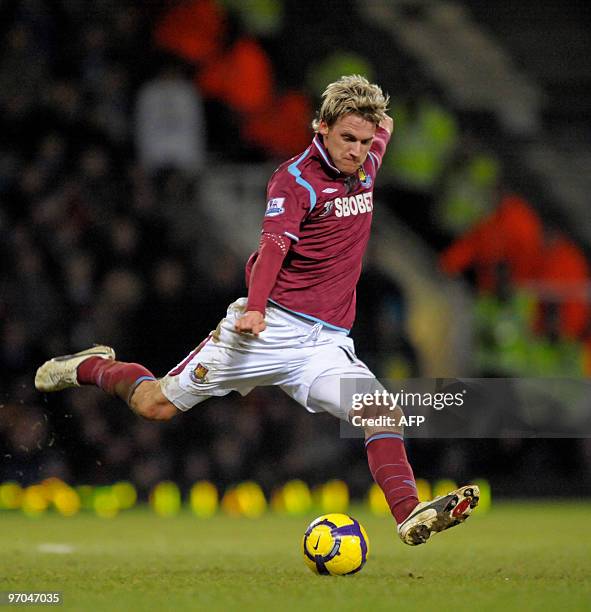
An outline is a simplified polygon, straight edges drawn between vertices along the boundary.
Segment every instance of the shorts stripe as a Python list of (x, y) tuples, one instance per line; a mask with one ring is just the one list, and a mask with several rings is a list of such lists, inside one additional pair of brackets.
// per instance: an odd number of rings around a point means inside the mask
[(211, 334), (210, 334), (178, 365), (170, 371), (168, 372), (167, 376), (175, 376), (180, 374), (185, 369), (188, 364), (202, 349), (205, 345), (211, 338)]

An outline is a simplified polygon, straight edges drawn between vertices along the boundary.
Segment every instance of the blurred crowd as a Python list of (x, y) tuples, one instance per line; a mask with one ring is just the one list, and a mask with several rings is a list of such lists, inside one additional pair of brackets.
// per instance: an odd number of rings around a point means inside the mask
[[(245, 293), (241, 261), (221, 248), (204, 223), (198, 184), (212, 160), (254, 161), (285, 158), (308, 146), (311, 112), (325, 83), (343, 74), (359, 72), (380, 79), (388, 91), (409, 88), (405, 58), (380, 54), (381, 34), (358, 20), (339, 19), (338, 26), (322, 32), (323, 16), (334, 21), (343, 4), (332, 0), (312, 12), (298, 10), (298, 2), (272, 0), (252, 2), (193, 0), (178, 3), (101, 0), (89, 4), (67, 1), (17, 0), (0, 3), (0, 26), (5, 44), (0, 60), (0, 267), (0, 478), (28, 483), (53, 475), (70, 482), (108, 483), (121, 478), (132, 479), (143, 492), (167, 477), (187, 486), (204, 477), (225, 485), (249, 476), (268, 488), (295, 476), (314, 484), (330, 477), (345, 477), (355, 492), (366, 491), (370, 479), (360, 441), (339, 439), (337, 422), (326, 414), (312, 417), (276, 390), (258, 389), (243, 400), (232, 397), (212, 400), (163, 425), (140, 421), (122, 404), (92, 389), (44, 397), (36, 393), (32, 384), (35, 368), (49, 356), (80, 350), (95, 342), (113, 345), (122, 360), (141, 362), (160, 376), (182, 359), (216, 325), (228, 303)], [(416, 94), (393, 98), (398, 140), (385, 163), (393, 211), (400, 201), (424, 203), (436, 229), (425, 234), (440, 247), (455, 241), (442, 256), (442, 267), (452, 275), (475, 267), (475, 287), (506, 307), (508, 290), (514, 300), (519, 264), (511, 258), (513, 242), (501, 253), (483, 252), (483, 232), (496, 243), (498, 217), (511, 201), (498, 199), (498, 161), (480, 152), (458, 158), (459, 130), (450, 112), (424, 92)], [(358, 352), (380, 376), (402, 377), (421, 375), (420, 360), (405, 331), (407, 305), (401, 288), (370, 263), (358, 289), (359, 314), (354, 334)], [(452, 451), (443, 442), (412, 442), (419, 477), (489, 475), (488, 455), (474, 456), (468, 443)], [(528, 322), (533, 336), (583, 342), (589, 314), (565, 305), (552, 309), (553, 298), (537, 304)], [(524, 461), (524, 476), (534, 465), (561, 474), (579, 464), (579, 455), (546, 465), (547, 452), (523, 443), (491, 442), (491, 454), (505, 444), (507, 460)], [(496, 342), (499, 313), (482, 302), (482, 342)], [(188, 230), (175, 222), (179, 209), (191, 209), (195, 224)], [(581, 260), (572, 282), (588, 278), (586, 264)], [(508, 373), (495, 363), (485, 373)], [(179, 235), (191, 231), (191, 248)], [(547, 278), (554, 278), (549, 254)], [(554, 233), (547, 244), (557, 245)]]
[(587, 252), (569, 233), (558, 210), (546, 210), (505, 183), (503, 163), (467, 130), (462, 131), (458, 121), (436, 92), (424, 88), (421, 96), (404, 100), (393, 108), (398, 129), (384, 165), (392, 179), (385, 189), (394, 211), (440, 252), (440, 269), (451, 277), (463, 276), (474, 290), (475, 364), (472, 374), (487, 376), (588, 376), (591, 372), (591, 268)]

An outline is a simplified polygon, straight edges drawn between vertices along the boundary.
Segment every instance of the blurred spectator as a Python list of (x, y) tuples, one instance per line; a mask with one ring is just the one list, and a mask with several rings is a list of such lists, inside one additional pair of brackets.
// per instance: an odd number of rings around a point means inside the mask
[(223, 37), (225, 29), (224, 13), (219, 3), (214, 0), (189, 0), (181, 2), (165, 13), (156, 27), (154, 37), (157, 46), (188, 61), (195, 62), (200, 62), (210, 58), (218, 52), (219, 42)]
[(128, 86), (130, 79), (122, 65), (112, 64), (107, 68), (103, 77), (100, 82), (100, 86), (96, 88), (96, 101), (92, 114), (92, 120), (95, 127), (103, 132), (111, 142), (117, 145), (124, 145), (127, 139), (129, 127), (128, 116)]
[(186, 354), (200, 342), (215, 324), (215, 321), (200, 321), (196, 316), (196, 312), (201, 312), (197, 302), (192, 296), (192, 283), (185, 263), (181, 258), (165, 255), (156, 261), (151, 272), (147, 301), (149, 307), (140, 309), (136, 312), (129, 337), (133, 339), (135, 355), (138, 361), (148, 363), (158, 374), (164, 374), (183, 358)]
[(531, 366), (531, 347), (533, 340), (533, 323), (535, 315), (535, 296), (527, 292), (516, 289), (510, 282), (507, 266), (501, 265), (498, 270), (496, 293), (482, 292), (475, 297), (473, 323), (475, 372), (484, 377), (537, 374)]
[(535, 279), (536, 285), (539, 292), (539, 308), (536, 328), (538, 332), (544, 333), (553, 338), (581, 339), (589, 326), (590, 307), (589, 302), (590, 274), (589, 265), (583, 250), (564, 234), (553, 228), (547, 228), (546, 237)]
[(236, 20), (232, 20), (233, 28), (228, 29), (224, 43), (217, 56), (209, 59), (202, 67), (197, 78), (198, 85), (204, 96), (216, 99), (222, 102), (235, 112), (246, 114), (265, 110), (272, 102), (274, 95), (273, 73), (271, 60), (257, 40), (242, 33), (240, 25)]
[(26, 114), (32, 104), (40, 98), (48, 79), (48, 56), (43, 48), (44, 37), (36, 37), (31, 23), (25, 20), (15, 23), (8, 32), (5, 42), (5, 46), (0, 63), (0, 101), (4, 104), (9, 103), (19, 115)]
[(224, 0), (224, 5), (230, 10), (238, 14), (247, 32), (250, 34), (258, 37), (279, 34), (281, 29), (284, 24), (283, 19), (283, 0), (250, 0), (246, 3), (241, 0)]
[(102, 226), (103, 231), (107, 231), (107, 227), (113, 220), (113, 213), (122, 201), (119, 177), (115, 171), (114, 151), (105, 146), (91, 145), (82, 149), (79, 158), (79, 173), (77, 177), (76, 184), (79, 188), (77, 205), (79, 206), (81, 214), (88, 216), (90, 224), (97, 227)]
[(501, 266), (507, 266), (510, 283), (522, 284), (533, 281), (541, 252), (542, 238), (542, 224), (537, 214), (526, 200), (517, 196), (510, 195), (502, 198), (497, 210), (451, 244), (441, 255), (440, 260), (442, 268), (446, 273), (454, 275), (471, 269), (475, 271), (477, 288), (484, 291), (495, 291), (498, 284), (498, 275)]
[(341, 50), (331, 52), (325, 57), (318, 59), (315, 63), (310, 65), (306, 78), (308, 88), (313, 94), (315, 98), (319, 100), (327, 85), (339, 79), (343, 75), (358, 74), (363, 76), (373, 83), (374, 78), (374, 69), (370, 62), (360, 54), (351, 51)]
[(94, 22), (82, 31), (80, 37), (81, 55), (81, 73), (82, 81), (87, 91), (96, 92), (100, 90), (108, 65), (108, 55), (107, 42), (108, 36), (106, 27), (99, 23)]
[(391, 175), (400, 187), (410, 192), (425, 193), (432, 189), (442, 174), (456, 146), (458, 137), (458, 127), (452, 113), (438, 101), (434, 93), (417, 91), (408, 95), (402, 103), (393, 102), (391, 113), (394, 120), (395, 134), (384, 160), (384, 170)]
[(459, 147), (454, 159), (442, 178), (442, 182), (437, 199), (435, 219), (436, 224), (443, 230), (452, 236), (456, 236), (468, 230), (487, 216), (493, 212), (498, 198), (498, 189), (500, 174), (500, 165), (498, 160), (492, 155), (479, 151), (471, 151), (466, 142)]
[(392, 209), (410, 228), (419, 233), (436, 248), (442, 247), (442, 228), (434, 222), (436, 201), (435, 190), (441, 182), (457, 145), (458, 127), (454, 115), (440, 102), (436, 93), (421, 86), (409, 85), (406, 96), (392, 100), (390, 113), (394, 121), (394, 134), (385, 156), (382, 170), (384, 183), (382, 188), (386, 193)]
[(453, 243), (441, 256), (441, 266), (447, 273), (456, 274), (474, 269), (480, 295), (476, 297), (475, 326), (477, 361), (482, 372), (487, 375), (581, 376), (585, 366), (583, 345), (579, 343), (588, 331), (590, 311), (588, 293), (590, 277), (589, 265), (582, 250), (562, 233), (551, 227), (544, 228), (537, 214), (525, 200), (516, 196), (505, 196), (495, 212)]
[(290, 156), (304, 149), (308, 146), (312, 135), (309, 122), (312, 112), (310, 100), (304, 94), (294, 91), (278, 96), (273, 104), (269, 104), (265, 110), (245, 117), (241, 132), (243, 138), (248, 142), (257, 146), (268, 154), (277, 158)]
[(220, 147), (224, 154), (236, 156), (241, 142), (246, 146), (245, 157), (252, 159), (254, 153), (261, 151), (264, 156), (284, 157), (293, 155), (308, 145), (310, 138), (309, 121), (311, 106), (307, 96), (299, 91), (277, 92), (271, 59), (260, 42), (244, 31), (243, 23), (230, 13), (227, 17), (227, 27), (224, 41), (217, 56), (210, 59), (203, 64), (197, 76), (198, 85), (204, 96), (215, 102), (213, 122), (220, 123), (214, 146)]
[(138, 156), (143, 167), (149, 172), (154, 173), (160, 170), (180, 171), (188, 176), (197, 176), (201, 171), (205, 161), (205, 128), (201, 101), (195, 88), (183, 75), (182, 68), (168, 61), (153, 80), (147, 82), (139, 90), (136, 103), (135, 137)]
[(138, 273), (129, 267), (120, 267), (109, 270), (102, 281), (99, 294), (94, 305), (92, 317), (95, 327), (96, 340), (117, 347), (123, 355), (128, 350), (133, 339), (129, 337), (128, 331), (137, 312), (145, 298), (144, 291), (144, 285)]

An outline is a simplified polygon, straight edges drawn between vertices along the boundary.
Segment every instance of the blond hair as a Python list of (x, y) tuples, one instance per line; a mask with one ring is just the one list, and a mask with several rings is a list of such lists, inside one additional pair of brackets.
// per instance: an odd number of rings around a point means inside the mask
[(322, 95), (322, 103), (319, 111), (312, 124), (313, 131), (318, 131), (321, 122), (325, 122), (330, 127), (340, 118), (351, 113), (359, 115), (368, 121), (377, 125), (386, 117), (389, 96), (383, 94), (382, 89), (376, 84), (371, 84), (365, 77), (358, 75), (342, 76), (339, 80), (328, 85)]

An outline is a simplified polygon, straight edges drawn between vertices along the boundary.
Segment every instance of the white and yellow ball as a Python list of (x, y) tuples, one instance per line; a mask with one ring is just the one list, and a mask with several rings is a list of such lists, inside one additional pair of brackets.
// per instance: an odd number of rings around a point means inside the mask
[(345, 514), (332, 513), (318, 517), (309, 525), (302, 539), (302, 551), (306, 565), (315, 573), (322, 575), (342, 575), (353, 574), (360, 571), (366, 562), (369, 554), (369, 542), (367, 534), (362, 525), (355, 519)]

